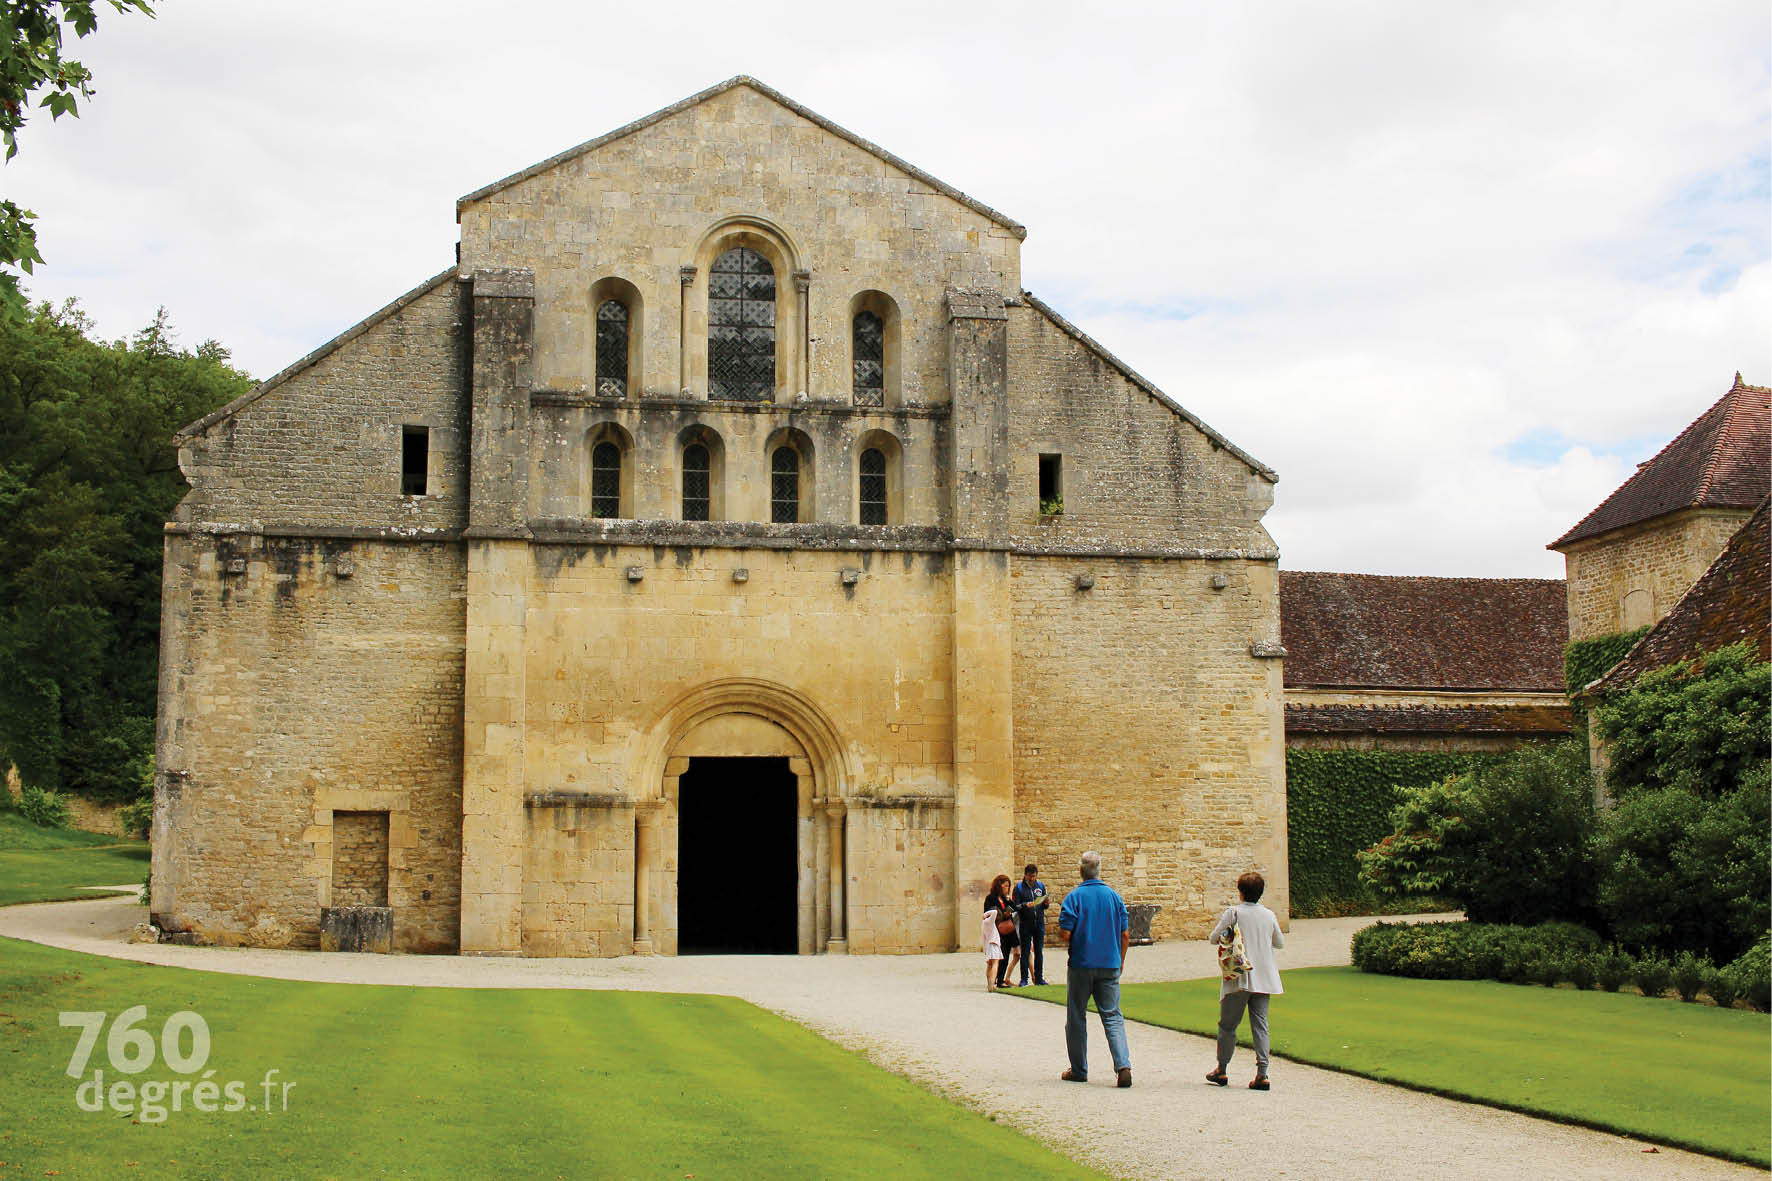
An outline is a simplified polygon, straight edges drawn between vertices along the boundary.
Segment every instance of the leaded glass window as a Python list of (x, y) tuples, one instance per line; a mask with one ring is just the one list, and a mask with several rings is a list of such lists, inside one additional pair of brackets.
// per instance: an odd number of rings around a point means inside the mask
[(605, 441), (595, 445), (592, 454), (591, 506), (593, 518), (615, 518), (620, 516), (621, 450), (615, 443)]
[(684, 448), (683, 457), (682, 519), (686, 521), (708, 521), (710, 517), (710, 457), (708, 447), (698, 443)]
[(887, 467), (884, 453), (878, 449), (870, 448), (862, 452), (860, 459), (860, 523), (864, 525), (884, 525), (888, 523), (887, 499)]
[(776, 448), (772, 456), (771, 501), (771, 519), (773, 523), (796, 523), (799, 518), (799, 454), (794, 448), (786, 446)]
[(600, 396), (625, 397), (627, 392), (629, 337), (629, 309), (625, 303), (614, 299), (601, 302), (596, 312), (596, 391)]
[(770, 262), (759, 253), (741, 246), (722, 253), (714, 262), (709, 273), (709, 392), (712, 399), (752, 402), (772, 400), (775, 391), (776, 357), (776, 280)]
[(884, 400), (884, 326), (880, 317), (873, 312), (864, 310), (856, 315), (853, 322), (852, 343), (853, 365), (853, 398), (856, 405), (880, 406)]

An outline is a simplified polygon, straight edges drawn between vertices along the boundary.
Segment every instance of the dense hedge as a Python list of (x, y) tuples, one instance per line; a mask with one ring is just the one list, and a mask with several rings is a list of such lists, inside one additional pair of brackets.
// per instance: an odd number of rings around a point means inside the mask
[(1355, 854), (1391, 833), (1391, 811), (1398, 803), (1398, 787), (1424, 785), (1467, 770), (1496, 756), (1486, 754), (1303, 749), (1286, 751), (1291, 913), (1303, 917), (1340, 913), (1372, 913), (1385, 905), (1370, 888), (1359, 882)]
[(1553, 986), (1567, 981), (1582, 990), (1597, 986), (1611, 992), (1631, 984), (1648, 997), (1663, 997), (1671, 987), (1682, 1001), (1693, 1002), (1702, 990), (1725, 1009), (1741, 999), (1763, 1012), (1772, 1006), (1766, 937), (1740, 959), (1720, 968), (1707, 959), (1685, 951), (1671, 961), (1655, 952), (1636, 959), (1615, 946), (1603, 947), (1599, 935), (1577, 923), (1555, 922), (1526, 926), (1457, 922), (1394, 924), (1380, 923), (1355, 932), (1351, 946), (1352, 965), (1363, 971), (1423, 979), (1490, 979), (1504, 982)]

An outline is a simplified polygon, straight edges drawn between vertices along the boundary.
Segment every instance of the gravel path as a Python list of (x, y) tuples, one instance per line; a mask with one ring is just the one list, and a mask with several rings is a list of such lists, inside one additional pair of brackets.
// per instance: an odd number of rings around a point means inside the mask
[[(1252, 1071), (1251, 1052), (1239, 1049), (1227, 1090), (1207, 1086), (1201, 1076), (1212, 1064), (1212, 1044), (1205, 1038), (1129, 1023), (1135, 1087), (1118, 1091), (1098, 1024), (1091, 1024), (1092, 1083), (1083, 1087), (1058, 1081), (1065, 1062), (1061, 1008), (985, 993), (981, 958), (974, 954), (906, 957), (675, 957), (582, 960), (323, 954), (305, 951), (173, 947), (125, 942), (145, 911), (127, 898), (0, 908), (0, 935), (118, 958), (211, 971), (299, 980), (454, 987), (631, 989), (735, 995), (787, 1016), (937, 1091), (1017, 1126), (1108, 1172), (1131, 1177), (1262, 1175), (1320, 1178), (1518, 1178), (1523, 1175), (1597, 1179), (1764, 1177), (1765, 1172), (1667, 1148), (1649, 1154), (1641, 1142), (1397, 1088), (1275, 1059), (1273, 1092), (1257, 1094), (1240, 1085)], [(1281, 958), (1287, 968), (1347, 963), (1348, 937), (1368, 919), (1295, 921)], [(1128, 981), (1197, 978), (1215, 972), (1210, 947), (1202, 941), (1133, 949), (1125, 972)], [(1047, 965), (1062, 974), (1062, 948)]]

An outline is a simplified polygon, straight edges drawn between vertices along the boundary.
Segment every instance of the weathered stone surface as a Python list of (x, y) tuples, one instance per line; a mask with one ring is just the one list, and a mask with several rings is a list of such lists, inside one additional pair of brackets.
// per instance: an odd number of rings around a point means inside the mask
[(384, 906), (347, 905), (321, 908), (320, 950), (331, 952), (354, 952), (387, 954), (392, 951), (394, 922), (392, 909)]

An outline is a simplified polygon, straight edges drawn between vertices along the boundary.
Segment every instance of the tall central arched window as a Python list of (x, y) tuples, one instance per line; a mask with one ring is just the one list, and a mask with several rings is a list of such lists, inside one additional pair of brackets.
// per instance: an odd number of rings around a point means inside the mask
[(776, 361), (776, 281), (772, 266), (762, 254), (744, 247), (735, 247), (716, 257), (709, 274), (709, 396), (714, 399), (752, 402), (772, 400), (775, 389)]
[(709, 449), (704, 445), (697, 443), (686, 447), (683, 452), (682, 496), (682, 519), (686, 521), (708, 521), (710, 517), (711, 496), (710, 475), (711, 466)]
[(629, 308), (621, 300), (611, 299), (602, 302), (596, 310), (596, 377), (595, 388), (598, 396), (625, 397), (627, 392), (629, 346)]
[(796, 523), (799, 519), (799, 454), (792, 446), (780, 446), (773, 451), (771, 463), (771, 519), (773, 523)]
[(878, 406), (884, 403), (884, 324), (879, 315), (864, 309), (854, 317), (852, 329), (853, 381), (853, 400), (856, 405)]
[(591, 500), (592, 516), (598, 518), (616, 518), (620, 516), (621, 450), (615, 443), (606, 441), (595, 444), (592, 453)]
[(888, 498), (887, 465), (884, 453), (875, 447), (863, 451), (860, 458), (859, 483), (859, 495), (860, 523), (864, 525), (884, 525), (888, 523)]

